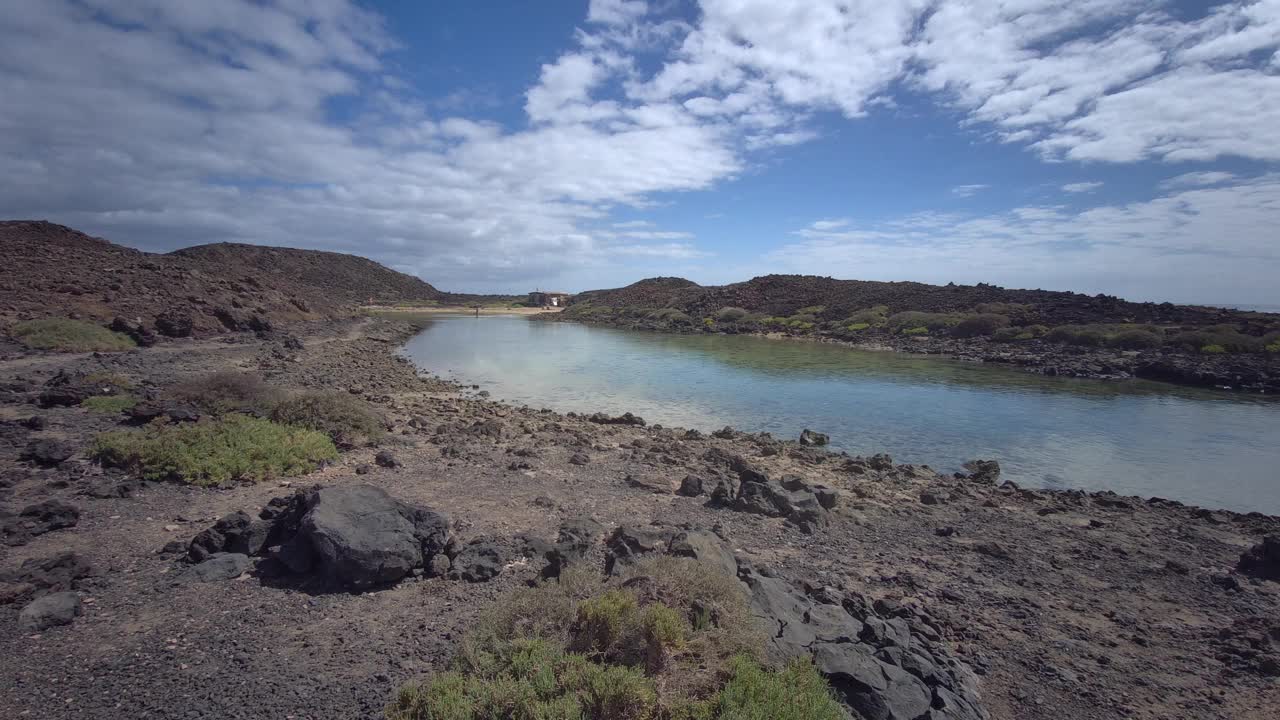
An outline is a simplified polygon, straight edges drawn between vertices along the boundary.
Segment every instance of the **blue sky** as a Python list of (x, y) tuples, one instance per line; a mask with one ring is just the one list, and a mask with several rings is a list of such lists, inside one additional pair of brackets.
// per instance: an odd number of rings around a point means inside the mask
[(1280, 304), (1280, 0), (1188, 4), (1146, 0), (870, 1), (625, 0), (537, 3), (423, 3), (340, 0), (0, 0), (0, 211), (0, 216), (47, 218), (150, 251), (224, 240), (361, 253), (450, 290), (506, 292), (615, 286), (653, 275), (680, 275), (705, 283), (725, 283), (773, 272), (1065, 289), (1186, 302)]

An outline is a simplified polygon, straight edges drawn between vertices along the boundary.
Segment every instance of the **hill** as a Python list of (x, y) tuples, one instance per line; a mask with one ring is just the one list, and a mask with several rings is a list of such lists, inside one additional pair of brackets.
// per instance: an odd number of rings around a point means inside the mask
[(574, 301), (597, 307), (675, 308), (695, 318), (710, 317), (723, 308), (741, 308), (750, 313), (785, 318), (807, 308), (821, 320), (842, 320), (861, 310), (882, 306), (888, 314), (909, 311), (936, 313), (976, 312), (983, 306), (1001, 305), (1014, 306), (1024, 324), (1058, 325), (1096, 323), (1161, 323), (1202, 325), (1236, 321), (1249, 314), (1215, 308), (1157, 303), (1136, 303), (1105, 295), (1092, 296), (1069, 292), (1009, 289), (987, 284), (942, 286), (913, 282), (891, 282), (847, 280), (801, 275), (768, 275), (725, 286), (704, 286), (679, 278), (656, 278), (643, 280), (623, 288), (583, 292)]
[(377, 302), (436, 301), (449, 297), (421, 280), (392, 270), (365, 258), (340, 253), (236, 244), (217, 244), (193, 247), (166, 254), (152, 254), (124, 247), (64, 226), (42, 221), (0, 221), (0, 247), (4, 247), (5, 263), (0, 269), (0, 325), (36, 317), (65, 316), (104, 321), (122, 317), (145, 328), (157, 327), (157, 318), (167, 318), (158, 328), (171, 334), (204, 334), (342, 316), (370, 298)]

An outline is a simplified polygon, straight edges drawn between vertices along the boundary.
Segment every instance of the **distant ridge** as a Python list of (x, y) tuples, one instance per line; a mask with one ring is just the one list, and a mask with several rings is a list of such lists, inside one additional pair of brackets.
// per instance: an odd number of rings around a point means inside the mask
[(890, 313), (905, 311), (944, 312), (971, 311), (979, 305), (1001, 303), (1035, 306), (1036, 322), (1052, 325), (1105, 322), (1205, 324), (1240, 316), (1240, 311), (1165, 303), (1137, 303), (1110, 296), (1055, 291), (1010, 289), (983, 283), (975, 285), (932, 285), (923, 283), (847, 280), (805, 275), (767, 275), (724, 286), (702, 286), (681, 278), (662, 277), (642, 280), (622, 288), (586, 291), (576, 296), (574, 304), (588, 302), (593, 305), (610, 307), (675, 308), (695, 317), (707, 317), (728, 306), (771, 316), (789, 316), (804, 308), (821, 307), (820, 319), (839, 319), (866, 308), (885, 305)]

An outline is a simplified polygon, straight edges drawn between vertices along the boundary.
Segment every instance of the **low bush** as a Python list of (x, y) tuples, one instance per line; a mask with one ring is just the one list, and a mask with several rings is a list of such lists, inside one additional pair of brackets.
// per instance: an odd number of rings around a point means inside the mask
[(734, 307), (724, 307), (717, 311), (714, 318), (719, 322), (736, 323), (741, 321), (748, 317), (748, 311), (742, 308)]
[(1229, 351), (1221, 345), (1213, 344), (1205, 345), (1199, 349), (1201, 353), (1210, 354), (1224, 354)]
[(1260, 352), (1265, 348), (1266, 343), (1262, 337), (1252, 336), (1241, 333), (1234, 327), (1221, 325), (1180, 332), (1169, 339), (1167, 344), (1189, 350), (1200, 350), (1207, 346), (1221, 347), (1223, 353), (1237, 353)]
[(184, 381), (170, 388), (168, 394), (172, 399), (195, 407), (209, 414), (218, 415), (229, 413), (240, 413), (260, 415), (267, 415), (282, 398), (281, 391), (268, 385), (255, 375), (242, 372), (222, 371)]
[(174, 480), (201, 486), (212, 486), (231, 481), (254, 481), (305, 474), (336, 458), (337, 450), (329, 437), (320, 432), (282, 425), (263, 419), (233, 414), (216, 420), (174, 425), (156, 421), (141, 430), (114, 431), (99, 435), (94, 441), (93, 456), (104, 465), (132, 470), (148, 480)]
[(100, 352), (123, 351), (136, 347), (135, 341), (128, 336), (88, 322), (63, 318), (44, 318), (20, 323), (10, 328), (9, 333), (29, 348), (71, 352)]
[(806, 315), (821, 316), (826, 310), (826, 306), (820, 305), (813, 306), (807, 306), (799, 309), (794, 312), (793, 315)]
[(906, 311), (891, 315), (886, 320), (886, 324), (892, 332), (902, 332), (906, 329), (924, 328), (930, 331), (941, 331), (946, 330), (954, 326), (960, 321), (960, 317), (947, 313), (932, 313), (913, 311)]
[(503, 602), (484, 614), (467, 636), (451, 671), (402, 687), (385, 712), (389, 720), (587, 720), (834, 720), (845, 717), (827, 685), (810, 663), (798, 661), (776, 671), (760, 666), (764, 638), (751, 617), (741, 585), (735, 579), (695, 561), (668, 557), (637, 564), (625, 577), (608, 580), (586, 568), (568, 569), (557, 582), (515, 591)]
[(123, 394), (119, 395), (107, 395), (90, 397), (81, 402), (80, 406), (95, 412), (111, 414), (116, 414), (130, 410), (138, 403), (138, 399), (132, 395)]
[(1141, 349), (1159, 347), (1165, 342), (1160, 329), (1153, 326), (1115, 323), (1115, 324), (1069, 325), (1056, 327), (1045, 334), (1045, 339), (1052, 342), (1088, 347), (1111, 347), (1123, 349)]
[(965, 316), (951, 329), (950, 334), (955, 337), (962, 338), (969, 338), (993, 335), (997, 330), (1009, 326), (1010, 321), (1007, 316), (996, 314), (985, 313)]
[(850, 332), (860, 332), (869, 329), (871, 325), (865, 322), (855, 322), (844, 326), (844, 329)]
[(1265, 347), (1266, 352), (1271, 353), (1280, 353), (1280, 340), (1267, 344)]
[(285, 398), (277, 402), (270, 410), (269, 418), (278, 423), (319, 431), (326, 434), (340, 446), (350, 447), (364, 442), (376, 440), (384, 434), (384, 419), (372, 405), (349, 393), (334, 391), (305, 391)]
[(928, 335), (930, 331), (927, 327), (913, 327), (911, 328), (907, 328), (901, 331), (901, 335), (912, 336), (919, 336)]
[(689, 326), (693, 324), (693, 319), (681, 310), (673, 308), (667, 308), (651, 312), (646, 319), (654, 321), (676, 326)]
[(1107, 346), (1121, 349), (1134, 350), (1157, 348), (1162, 346), (1163, 340), (1161, 336), (1152, 331), (1139, 329), (1132, 329), (1123, 331), (1111, 336), (1107, 340)]
[(1000, 328), (993, 333), (992, 338), (998, 342), (1010, 342), (1030, 340), (1042, 337), (1049, 331), (1048, 328), (1042, 325), (1032, 325), (1028, 326), (1016, 326)]

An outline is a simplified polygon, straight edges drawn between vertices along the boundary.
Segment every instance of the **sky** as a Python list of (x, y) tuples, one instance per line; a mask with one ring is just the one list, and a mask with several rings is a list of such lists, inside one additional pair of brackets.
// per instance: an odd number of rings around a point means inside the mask
[(1280, 305), (1280, 0), (1214, 3), (1147, 0), (806, 0), (614, 0), (469, 3), (321, 0), (0, 0), (0, 218), (44, 218), (152, 252), (223, 240), (358, 253), (452, 291), (515, 293), (612, 287), (661, 274), (717, 285), (774, 273), (1101, 292), (1139, 300)]

